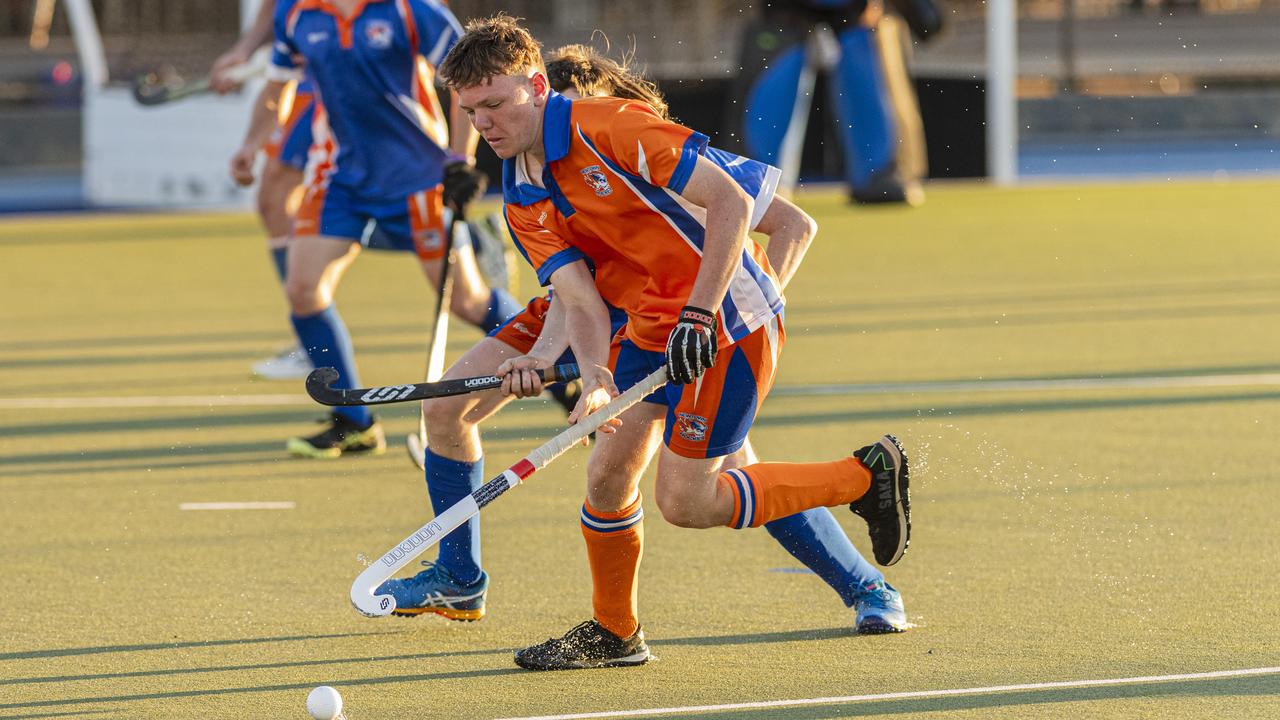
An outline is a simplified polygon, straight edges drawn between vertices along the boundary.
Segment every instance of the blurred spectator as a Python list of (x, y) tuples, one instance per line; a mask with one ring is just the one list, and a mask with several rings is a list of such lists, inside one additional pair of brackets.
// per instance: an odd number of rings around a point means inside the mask
[[(780, 0), (763, 4), (757, 17), (746, 25), (730, 127), (737, 129), (746, 155), (782, 167), (784, 185), (795, 185), (817, 67), (831, 70), (831, 102), (838, 125), (850, 197), (859, 203), (922, 203), (921, 179), (926, 174), (923, 127), (914, 91), (905, 68), (906, 39), (901, 20), (866, 0)], [(894, 5), (920, 40), (934, 37), (942, 28), (941, 16), (931, 0), (900, 0)]]

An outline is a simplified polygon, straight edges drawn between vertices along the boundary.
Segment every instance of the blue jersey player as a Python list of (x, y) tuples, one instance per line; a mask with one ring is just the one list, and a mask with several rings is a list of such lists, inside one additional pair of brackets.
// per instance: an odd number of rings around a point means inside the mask
[[(247, 186), (258, 180), (256, 203), (258, 215), (267, 236), (268, 252), (281, 285), (285, 280), (287, 249), (295, 207), (301, 195), (303, 173), (312, 141), (311, 128), (314, 111), (313, 95), (310, 83), (305, 80), (288, 85), (277, 95), (262, 94), (256, 100), (245, 140), (231, 158), (231, 175), (238, 184)], [(243, 83), (232, 72), (247, 63), (259, 49), (270, 44), (273, 34), (274, 0), (263, 0), (250, 24), (231, 47), (216, 60), (210, 70), (210, 86), (221, 95), (239, 89)], [(312, 370), (311, 362), (298, 344), (294, 343), (272, 356), (253, 364), (253, 375), (272, 380), (302, 379)], [(266, 156), (259, 178), (254, 176), (259, 152)]]
[[(287, 81), (299, 79), (304, 67), (314, 84), (318, 102), (311, 158), (288, 252), (286, 288), (293, 325), (305, 351), (316, 366), (335, 366), (340, 376), (334, 387), (351, 388), (359, 386), (352, 342), (332, 300), (339, 281), (370, 237), (378, 236), (382, 244), (416, 253), (429, 280), (438, 284), (445, 252), (446, 207), (457, 213), (482, 190), (481, 176), (473, 167), (477, 136), (455, 104), (447, 123), (434, 89), (434, 68), (462, 34), (455, 17), (438, 0), (280, 0), (275, 8), (273, 54), (266, 92), (277, 92)], [(292, 454), (307, 457), (337, 457), (345, 453), (385, 450), (383, 431), (364, 406), (336, 409), (330, 426), (314, 436), (290, 439), (287, 447)], [(459, 317), (487, 331), (520, 309), (505, 289), (487, 289), (480, 278), (471, 247), (459, 247), (451, 309)]]

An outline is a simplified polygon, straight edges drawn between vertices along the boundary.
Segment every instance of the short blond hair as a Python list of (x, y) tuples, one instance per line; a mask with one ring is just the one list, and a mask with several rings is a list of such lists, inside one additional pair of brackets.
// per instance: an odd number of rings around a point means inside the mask
[(519, 74), (532, 69), (545, 72), (541, 55), (541, 45), (516, 19), (502, 12), (490, 17), (469, 22), (463, 35), (448, 54), (440, 66), (439, 73), (446, 85), (452, 88), (463, 88), (481, 84), (493, 77)]

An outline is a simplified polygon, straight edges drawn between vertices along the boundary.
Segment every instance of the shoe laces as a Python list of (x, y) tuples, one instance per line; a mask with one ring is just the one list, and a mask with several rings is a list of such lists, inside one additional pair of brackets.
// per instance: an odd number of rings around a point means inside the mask
[(454, 584), (451, 577), (443, 567), (438, 565), (435, 561), (429, 560), (425, 560), (420, 563), (425, 569), (426, 576), (422, 580), (434, 580), (438, 578), (446, 580)]
[(870, 584), (864, 587), (858, 598), (864, 602), (879, 607), (887, 607), (892, 601), (894, 597), (894, 591), (889, 588), (887, 584), (881, 582)]
[(601, 639), (601, 633), (603, 629), (594, 619), (584, 621), (573, 628), (560, 638), (550, 638), (546, 643), (552, 646), (566, 649), (572, 647), (581, 648), (598, 643)]

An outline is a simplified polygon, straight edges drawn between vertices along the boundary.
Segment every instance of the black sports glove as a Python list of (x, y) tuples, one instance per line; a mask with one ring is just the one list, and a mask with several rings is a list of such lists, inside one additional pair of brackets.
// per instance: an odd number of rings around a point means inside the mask
[(713, 312), (691, 306), (685, 306), (680, 313), (678, 322), (669, 337), (666, 350), (667, 365), (671, 381), (680, 384), (691, 384), (714, 364), (717, 351), (717, 320)]
[(474, 201), (483, 195), (487, 188), (488, 180), (487, 176), (472, 166), (464, 160), (456, 160), (446, 164), (444, 168), (443, 189), (443, 198), (445, 203), (456, 211), (460, 216), (465, 215), (467, 207)]

